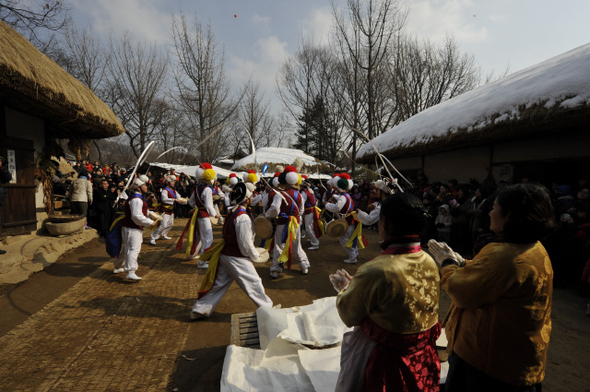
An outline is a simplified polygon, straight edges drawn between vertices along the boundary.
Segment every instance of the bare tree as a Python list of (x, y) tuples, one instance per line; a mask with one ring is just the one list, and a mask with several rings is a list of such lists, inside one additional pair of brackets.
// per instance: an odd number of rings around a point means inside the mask
[(295, 146), (310, 154), (319, 158), (332, 160), (346, 142), (346, 137), (343, 133), (341, 113), (338, 109), (337, 98), (341, 92), (335, 88), (339, 84), (335, 81), (339, 76), (336, 70), (337, 64), (329, 48), (315, 45), (311, 42), (304, 41), (291, 59), (284, 62), (279, 71), (277, 81), (278, 93), (286, 110), (290, 113), (296, 125), (297, 133)]
[(233, 96), (229, 78), (225, 75), (225, 63), (223, 49), (218, 46), (210, 25), (205, 28), (196, 16), (192, 31), (183, 15), (173, 21), (173, 30), (174, 46), (178, 60), (175, 78), (179, 104), (182, 108), (189, 122), (188, 130), (192, 132), (192, 136), (195, 143), (203, 140), (213, 132), (220, 132), (214, 137), (199, 146), (199, 153), (201, 161), (213, 161), (228, 149), (227, 132), (217, 131), (221, 127), (227, 126), (228, 122), (234, 121), (241, 98)]
[[(277, 147), (290, 147), (290, 137), (293, 133), (293, 126), (291, 122), (291, 117), (287, 113), (283, 112), (278, 115), (276, 123), (276, 131)], [(270, 148), (270, 145), (266, 146)]]
[(382, 90), (380, 77), (381, 69), (387, 66), (389, 48), (392, 40), (397, 32), (403, 28), (407, 14), (400, 6), (400, 0), (347, 0), (347, 15), (342, 14), (338, 9), (335, 2), (332, 2), (333, 13), (336, 23), (336, 28), (340, 47), (345, 49), (346, 55), (363, 73), (362, 78), (366, 95), (365, 110), (367, 136), (372, 139), (386, 128), (387, 117), (383, 118), (377, 115), (383, 111), (378, 111), (377, 108), (384, 105), (383, 99), (388, 99), (379, 94)]
[(148, 141), (153, 138), (162, 119), (161, 111), (163, 107), (161, 103), (167, 72), (167, 58), (157, 48), (155, 44), (150, 45), (133, 42), (127, 32), (117, 41), (112, 41), (112, 60), (109, 68), (110, 72), (108, 98), (112, 108), (125, 128), (133, 152), (137, 157), (145, 147)]
[(39, 32), (44, 31), (56, 32), (64, 28), (70, 22), (70, 8), (64, 0), (2, 0), (0, 3), (0, 19), (27, 37), (34, 44), (42, 50), (47, 47), (47, 40), (40, 37)]
[[(254, 142), (256, 147), (267, 147), (274, 144), (275, 135), (274, 132), (275, 121), (270, 112), (270, 104), (263, 102), (264, 96), (260, 91), (260, 86), (258, 82), (254, 83), (250, 82), (245, 85), (244, 89), (243, 98), (238, 113), (239, 124), (241, 129), (248, 133)], [(247, 143), (248, 151), (252, 153), (251, 143)]]
[(155, 126), (155, 139), (163, 152), (176, 147), (183, 147), (183, 149), (176, 149), (171, 151), (162, 157), (163, 161), (170, 163), (180, 163), (187, 158), (189, 152), (186, 146), (190, 141), (185, 130), (186, 126), (186, 120), (180, 109), (169, 99), (162, 99), (157, 102), (159, 109), (155, 111), (158, 117), (154, 120)]
[(90, 26), (81, 31), (74, 25), (70, 25), (64, 31), (64, 40), (66, 55), (66, 61), (60, 65), (73, 76), (83, 83), (99, 97), (104, 96), (105, 93), (103, 84), (106, 80), (108, 70), (106, 65), (110, 63), (111, 57), (111, 52), (96, 37), (96, 35)]
[(480, 70), (475, 64), (473, 56), (461, 53), (453, 39), (448, 37), (443, 45), (438, 47), (428, 41), (418, 42), (415, 38), (407, 37), (400, 37), (395, 58), (390, 63), (389, 73), (384, 79), (394, 98), (396, 105), (394, 125), (399, 123), (427, 108), (452, 98), (472, 89), (477, 85), (480, 78)]
[[(353, 28), (348, 39), (349, 43), (342, 34), (334, 34), (332, 43), (337, 59), (336, 68), (338, 76), (337, 83), (333, 88), (338, 90), (339, 94), (336, 95), (338, 108), (342, 116), (344, 126), (351, 130), (357, 130), (366, 134), (366, 111), (362, 109), (366, 106), (366, 91), (365, 86), (364, 73), (360, 66), (354, 59), (350, 52), (360, 53), (360, 38), (358, 30)], [(343, 150), (352, 152), (351, 167), (351, 171), (354, 177), (356, 156), (358, 145), (359, 147), (357, 132), (350, 132), (350, 144), (345, 146)], [(333, 3), (333, 11), (335, 14), (336, 10)]]

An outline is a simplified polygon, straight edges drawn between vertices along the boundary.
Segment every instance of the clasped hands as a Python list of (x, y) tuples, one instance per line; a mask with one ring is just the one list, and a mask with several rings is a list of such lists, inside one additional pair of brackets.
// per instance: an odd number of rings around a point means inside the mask
[(435, 261), (440, 267), (444, 260), (451, 259), (456, 261), (460, 267), (465, 266), (465, 261), (463, 257), (458, 253), (453, 251), (451, 247), (444, 242), (439, 242), (431, 238), (428, 242), (428, 248), (433, 257)]
[(338, 271), (334, 274), (330, 274), (329, 277), (330, 280), (333, 285), (334, 289), (339, 293), (340, 292), (349, 285), (350, 281), (352, 280), (352, 276), (346, 271), (343, 269), (341, 270), (336, 270)]

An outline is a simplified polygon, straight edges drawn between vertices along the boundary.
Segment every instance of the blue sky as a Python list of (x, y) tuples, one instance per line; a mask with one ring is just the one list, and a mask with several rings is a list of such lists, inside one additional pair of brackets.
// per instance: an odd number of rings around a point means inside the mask
[[(275, 71), (287, 58), (295, 52), (302, 37), (323, 40), (331, 28), (331, 9), (329, 0), (89, 0), (72, 0), (74, 8), (74, 20), (80, 29), (90, 24), (97, 33), (106, 37), (111, 30), (116, 34), (128, 30), (137, 38), (165, 45), (171, 44), (170, 24), (171, 16), (181, 11), (190, 18), (196, 15), (205, 23), (210, 22), (218, 42), (224, 44), (227, 70), (237, 84), (250, 76), (259, 82), (267, 100), (275, 100)], [(462, 51), (473, 54), (477, 63), (487, 75), (493, 71), (500, 75), (508, 66), (511, 73), (535, 64), (584, 44), (590, 42), (590, 0), (402, 0), (409, 8), (407, 31), (436, 42), (442, 42), (447, 34), (452, 34)], [(338, 4), (344, 5), (346, 0), (337, 0)]]

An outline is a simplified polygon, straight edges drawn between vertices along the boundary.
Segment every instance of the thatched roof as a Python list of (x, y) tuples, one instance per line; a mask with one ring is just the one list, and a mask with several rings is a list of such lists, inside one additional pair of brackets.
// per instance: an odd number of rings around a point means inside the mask
[(125, 131), (122, 125), (110, 108), (89, 89), (48, 57), (39, 51), (36, 47), (6, 24), (0, 21), (0, 103), (19, 111), (47, 120), (55, 137), (68, 138), (72, 137), (91, 138), (103, 138), (120, 135)]
[[(374, 139), (374, 143), (380, 152), (391, 158), (399, 158), (452, 150), (461, 148), (528, 138), (543, 134), (588, 130), (590, 118), (590, 43), (541, 63), (465, 93), (421, 112)], [(359, 151), (357, 157), (360, 162), (373, 162), (375, 154), (373, 146), (368, 142)]]

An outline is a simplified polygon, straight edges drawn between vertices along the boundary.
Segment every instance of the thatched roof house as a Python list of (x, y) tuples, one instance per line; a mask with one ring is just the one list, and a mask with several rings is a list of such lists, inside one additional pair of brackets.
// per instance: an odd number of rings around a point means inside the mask
[[(590, 122), (590, 43), (473, 90), (425, 110), (374, 139), (373, 144), (402, 170), (410, 171), (423, 170), (430, 176), (443, 181), (449, 178), (463, 177), (463, 181), (471, 177), (486, 177), (488, 170), (505, 173), (510, 168), (511, 174), (534, 162), (545, 168), (543, 162), (567, 159), (583, 160), (590, 156), (587, 147), (590, 143), (588, 128)], [(357, 157), (361, 162), (372, 163), (376, 153), (369, 142), (360, 149)], [(506, 164), (513, 167), (499, 169)]]
[(56, 137), (67, 138), (73, 135), (79, 135), (85, 138), (103, 138), (124, 134), (124, 128), (111, 109), (90, 90), (39, 50), (21, 35), (0, 20), (0, 102), (16, 110), (36, 116), (50, 122), (52, 134)]
[(12, 175), (12, 182), (4, 185), (7, 191), (6, 204), (0, 210), (0, 237), (28, 233), (42, 227), (42, 223), (47, 217), (46, 211), (51, 209), (52, 188), (51, 181), (53, 176), (48, 168), (54, 165), (44, 165), (59, 151), (54, 139), (69, 139), (73, 146), (81, 150), (83, 146), (89, 145), (89, 140), (121, 135), (125, 129), (108, 106), (89, 89), (36, 48), (32, 44), (6, 24), (0, 21), (0, 155), (6, 159), (6, 164)]

